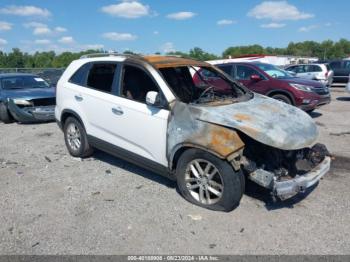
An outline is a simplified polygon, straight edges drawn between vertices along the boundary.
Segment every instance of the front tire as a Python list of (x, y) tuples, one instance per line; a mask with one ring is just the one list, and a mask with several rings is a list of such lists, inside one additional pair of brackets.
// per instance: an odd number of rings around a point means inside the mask
[(290, 98), (285, 95), (281, 94), (276, 94), (271, 97), (277, 100), (285, 103), (288, 104), (292, 105), (292, 102)]
[(80, 122), (80, 121), (73, 117), (69, 117), (65, 122), (63, 131), (64, 131), (65, 144), (70, 154), (74, 157), (78, 157), (83, 158), (91, 156), (93, 153), (93, 148), (89, 145), (86, 132), (84, 127), (83, 126)]
[(244, 177), (241, 171), (236, 172), (229, 163), (207, 152), (196, 149), (189, 149), (182, 154), (178, 162), (176, 171), (178, 188), (185, 199), (192, 203), (205, 208), (217, 211), (224, 211), (228, 212), (234, 209), (238, 206), (243, 194), (244, 188)]
[(4, 123), (6, 124), (14, 122), (13, 121), (13, 119), (8, 110), (6, 105), (4, 103), (0, 103), (0, 120)]

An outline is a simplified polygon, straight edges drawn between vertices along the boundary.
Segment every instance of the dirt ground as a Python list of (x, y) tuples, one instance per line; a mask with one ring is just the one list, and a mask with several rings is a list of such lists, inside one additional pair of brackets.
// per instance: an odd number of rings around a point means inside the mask
[(345, 93), (341, 88), (332, 90), (332, 103), (315, 111), (312, 115), (320, 130), (319, 141), (325, 143), (335, 157), (331, 171), (316, 187), (302, 195), (282, 203), (273, 203), (270, 199), (269, 194), (251, 184), (247, 185), (246, 193), (237, 209), (230, 213), (214, 212), (193, 205), (187, 202), (179, 195), (173, 182), (145, 170), (101, 152), (96, 152), (93, 157), (85, 160), (75, 159), (69, 156), (65, 147), (62, 134), (55, 123), (34, 125), (0, 124), (0, 254), (217, 254), (350, 254), (350, 94)]

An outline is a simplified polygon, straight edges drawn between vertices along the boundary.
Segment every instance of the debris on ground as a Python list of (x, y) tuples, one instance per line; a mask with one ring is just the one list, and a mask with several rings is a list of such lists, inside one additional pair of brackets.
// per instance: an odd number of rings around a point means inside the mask
[(215, 244), (210, 244), (209, 247), (211, 249), (215, 248), (217, 245)]
[(39, 245), (40, 243), (41, 242), (36, 242), (36, 243), (31, 246), (34, 247), (35, 247)]
[(188, 215), (188, 218), (189, 216), (192, 220), (197, 221), (202, 220), (202, 216), (200, 215), (190, 215), (192, 214)]
[(112, 174), (111, 170), (107, 169), (106, 171), (105, 169), (105, 174), (109, 176), (113, 175)]
[(45, 156), (45, 160), (50, 163), (53, 161), (49, 158), (50, 157)]
[(329, 134), (332, 136), (341, 136), (350, 135), (350, 131), (346, 131), (346, 132), (332, 133)]
[(98, 195), (100, 195), (100, 192), (98, 190), (97, 192), (93, 192), (92, 194), (93, 196)]

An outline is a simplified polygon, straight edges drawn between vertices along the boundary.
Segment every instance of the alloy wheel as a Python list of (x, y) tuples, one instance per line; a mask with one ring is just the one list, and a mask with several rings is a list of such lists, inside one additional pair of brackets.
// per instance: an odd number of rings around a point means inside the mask
[(206, 160), (202, 159), (195, 159), (190, 162), (187, 166), (185, 175), (185, 179), (186, 187), (194, 199), (203, 204), (210, 205), (217, 203), (221, 198), (223, 194), (224, 187), (222, 178), (220, 173), (216, 167), (210, 162)]

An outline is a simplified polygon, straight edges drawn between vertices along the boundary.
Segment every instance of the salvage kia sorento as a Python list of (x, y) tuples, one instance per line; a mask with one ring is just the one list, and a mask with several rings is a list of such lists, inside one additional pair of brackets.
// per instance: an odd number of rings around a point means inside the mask
[[(176, 180), (179, 190), (185, 199), (197, 205), (214, 210), (229, 211), (238, 206), (245, 188), (245, 182), (247, 178), (270, 190), (274, 197), (284, 200), (302, 192), (318, 182), (330, 169), (330, 159), (324, 146), (316, 143), (318, 132), (315, 124), (308, 114), (299, 109), (287, 104), (250, 91), (245, 87), (217, 68), (205, 62), (169, 56), (146, 56), (107, 54), (90, 54), (72, 62), (59, 80), (57, 87), (57, 103), (55, 113), (56, 120), (63, 131), (66, 145), (70, 154), (75, 157), (87, 157), (92, 154), (94, 147)], [(202, 75), (209, 75), (218, 79), (215, 83), (208, 83)], [(194, 81), (194, 77), (202, 77), (202, 81)]]

